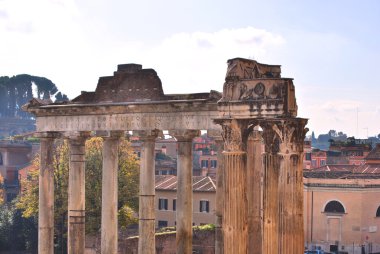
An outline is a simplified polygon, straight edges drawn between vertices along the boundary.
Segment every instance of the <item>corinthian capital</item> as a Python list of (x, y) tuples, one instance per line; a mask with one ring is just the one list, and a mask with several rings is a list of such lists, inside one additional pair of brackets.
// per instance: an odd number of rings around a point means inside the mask
[(222, 127), (222, 136), (224, 140), (225, 148), (226, 149), (223, 150), (232, 152), (233, 151), (244, 151), (246, 142), (245, 143), (245, 138), (247, 129), (247, 125), (245, 121), (232, 119), (233, 120), (225, 120), (221, 123)]
[(279, 120), (277, 119), (266, 122), (263, 135), (268, 151), (274, 152), (278, 152), (281, 154), (291, 154), (303, 151), (303, 142), (306, 134), (308, 130), (305, 126), (307, 122), (307, 119), (297, 118), (291, 118), (284, 120)]

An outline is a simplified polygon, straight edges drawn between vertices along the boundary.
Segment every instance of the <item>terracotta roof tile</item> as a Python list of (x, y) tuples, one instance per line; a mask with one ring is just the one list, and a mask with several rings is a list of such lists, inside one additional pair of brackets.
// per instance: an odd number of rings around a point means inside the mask
[(303, 174), (305, 178), (314, 178), (337, 179), (365, 179), (380, 178), (380, 163), (378, 164), (352, 165), (326, 165), (315, 169), (309, 170), (304, 170)]
[(370, 153), (367, 155), (365, 159), (368, 160), (379, 160), (379, 164), (380, 162), (380, 144), (377, 144), (374, 149), (372, 149)]
[[(216, 191), (216, 189), (215, 180), (207, 176), (193, 176), (193, 191)], [(171, 175), (156, 175), (155, 180), (155, 188), (159, 190), (176, 190), (177, 188), (177, 176)]]

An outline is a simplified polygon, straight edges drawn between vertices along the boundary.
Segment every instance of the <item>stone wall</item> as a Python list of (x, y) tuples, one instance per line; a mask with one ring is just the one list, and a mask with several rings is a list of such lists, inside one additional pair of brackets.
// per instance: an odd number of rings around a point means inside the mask
[[(215, 232), (212, 230), (195, 230), (193, 234), (193, 253), (202, 254), (215, 254)], [(165, 233), (156, 235), (156, 254), (176, 254), (176, 236), (175, 232), (169, 232)], [(123, 249), (118, 253), (127, 254), (137, 254), (138, 244), (138, 237), (133, 237), (125, 239)]]
[[(214, 230), (199, 230), (197, 229), (193, 231), (193, 254), (215, 254), (215, 234)], [(163, 233), (158, 233), (156, 236), (156, 254), (176, 254), (176, 236), (175, 232), (167, 232)], [(138, 237), (132, 237), (126, 238), (120, 235), (119, 236), (119, 247), (118, 254), (138, 254)], [(85, 254), (100, 254), (100, 235), (92, 236), (86, 235), (86, 245)]]

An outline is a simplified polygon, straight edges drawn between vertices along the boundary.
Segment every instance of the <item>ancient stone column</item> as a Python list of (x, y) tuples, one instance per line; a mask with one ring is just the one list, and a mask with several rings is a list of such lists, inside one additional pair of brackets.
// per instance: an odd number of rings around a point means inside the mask
[(69, 148), (70, 152), (69, 171), (68, 196), (68, 254), (83, 254), (85, 250), (85, 143), (87, 135), (78, 133), (69, 135)]
[(260, 132), (255, 130), (250, 133), (248, 138), (247, 151), (247, 187), (248, 225), (248, 250), (253, 254), (262, 254), (262, 220), (261, 216), (262, 204), (262, 183), (261, 181), (263, 172), (262, 169), (262, 140)]
[(155, 140), (159, 133), (158, 129), (150, 131), (140, 131), (136, 133), (142, 142), (140, 164), (140, 177), (139, 210), (139, 232), (138, 253), (151, 254), (156, 254), (155, 243), (155, 207), (154, 203), (155, 195), (155, 159), (154, 155), (155, 145)]
[(40, 160), (39, 183), (39, 202), (38, 225), (38, 254), (54, 254), (54, 176), (53, 157), (54, 149), (53, 145), (54, 141), (54, 138), (57, 138), (57, 134), (53, 133), (40, 133), (37, 135), (40, 139)]
[(103, 254), (118, 253), (118, 211), (117, 207), (118, 195), (118, 153), (119, 141), (121, 133), (117, 132), (113, 133), (111, 131), (110, 136), (104, 138), (103, 148), (102, 191), (102, 202), (101, 225), (101, 253)]
[(280, 253), (287, 254), (298, 253), (302, 253), (304, 248), (303, 219), (303, 176), (302, 178), (303, 141), (305, 137), (306, 131), (304, 127), (306, 123), (306, 119), (288, 119), (290, 120), (280, 122), (274, 125), (273, 128), (279, 138), (279, 147), (280, 165), (278, 189), (279, 211), (279, 247)]
[(263, 254), (275, 254), (279, 253), (279, 239), (278, 230), (279, 226), (278, 205), (278, 188), (279, 166), (278, 145), (279, 142), (273, 129), (272, 130), (273, 124), (270, 123), (263, 125), (263, 137), (265, 145), (265, 152), (263, 156), (263, 227), (262, 244)]
[(215, 254), (224, 254), (223, 247), (223, 232), (222, 228), (223, 212), (224, 203), (223, 188), (224, 171), (223, 164), (223, 157), (224, 143), (221, 135), (221, 131), (208, 131), (208, 136), (214, 138), (217, 148), (217, 161), (216, 184), (216, 202), (215, 213), (216, 217), (215, 226)]
[(192, 153), (192, 139), (195, 137), (200, 135), (200, 131), (196, 130), (177, 130), (168, 132), (177, 139), (178, 148), (177, 157), (177, 190), (176, 213), (176, 236), (177, 254), (192, 254), (192, 238), (193, 206), (193, 193), (192, 184), (193, 169), (192, 162), (193, 158)]
[(223, 193), (224, 197), (223, 208), (223, 222), (222, 220), (223, 230), (224, 253), (247, 254), (247, 198), (246, 194), (247, 188), (246, 159), (246, 153), (243, 141), (246, 137), (243, 137), (244, 126), (236, 120), (225, 120), (222, 125), (223, 131), (223, 137), (225, 142), (223, 156), (224, 164)]

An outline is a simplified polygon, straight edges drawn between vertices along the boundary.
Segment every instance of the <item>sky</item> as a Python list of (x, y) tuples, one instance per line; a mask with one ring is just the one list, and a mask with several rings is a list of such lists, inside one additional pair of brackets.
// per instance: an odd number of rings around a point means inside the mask
[(112, 75), (118, 64), (137, 63), (156, 70), (162, 81), (164, 93), (193, 93), (214, 90), (222, 91), (228, 59), (236, 57), (252, 58), (262, 63), (282, 65), (282, 77), (294, 78), (298, 107), (298, 116), (309, 119), (308, 128), (316, 134), (326, 133), (331, 129), (344, 132), (351, 136), (366, 138), (380, 133), (380, 84), (376, 76), (380, 70), (378, 64), (380, 57), (380, 0), (353, 1), (349, 0), (260, 0), (213, 1), (209, 0), (138, 0), (0, 0), (0, 76), (11, 76), (23, 73), (47, 78), (53, 81), (61, 91), (72, 99), (84, 91), (94, 91), (99, 77)]

